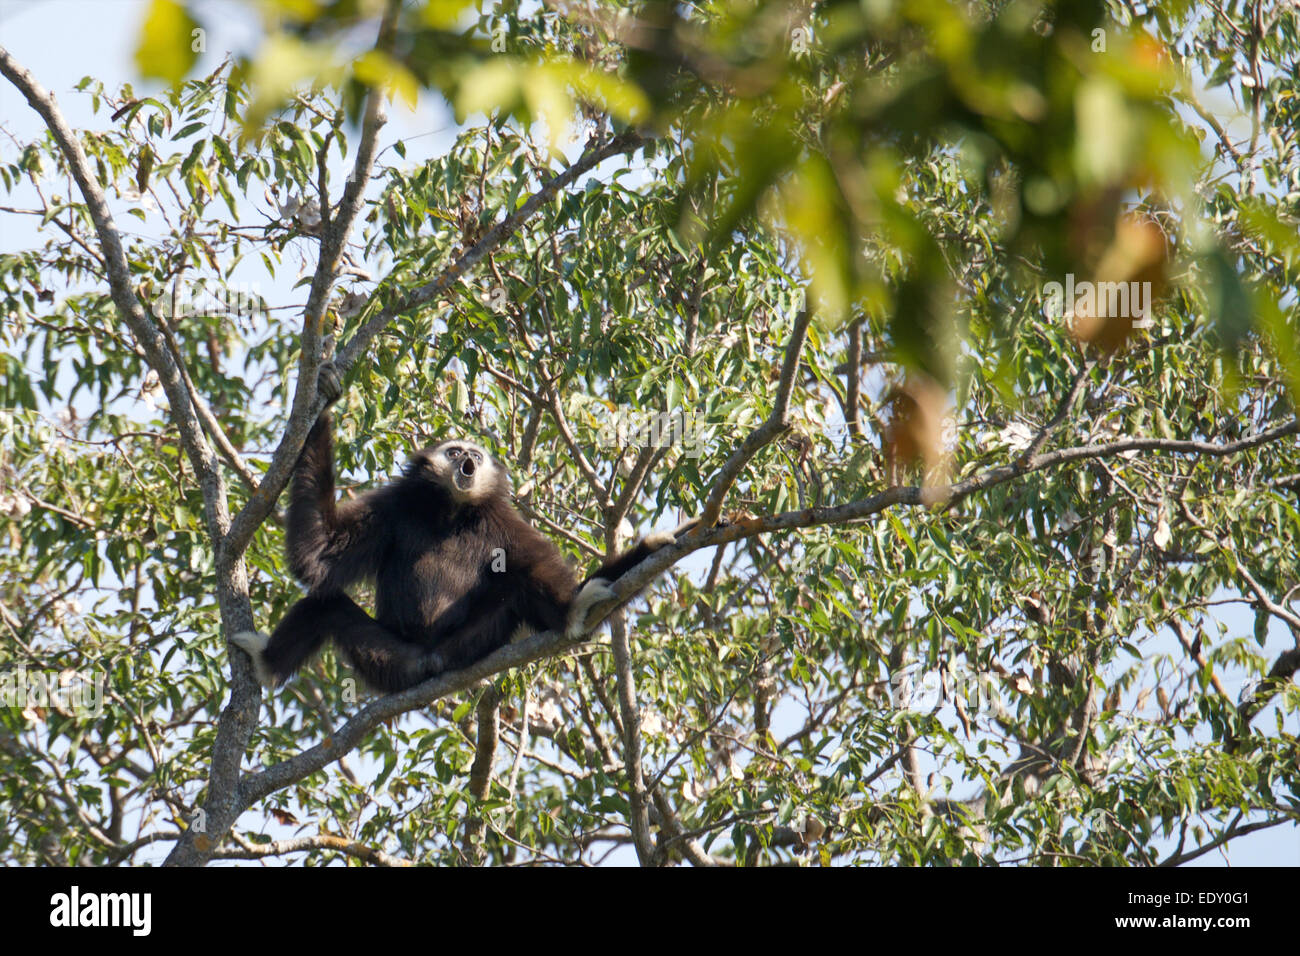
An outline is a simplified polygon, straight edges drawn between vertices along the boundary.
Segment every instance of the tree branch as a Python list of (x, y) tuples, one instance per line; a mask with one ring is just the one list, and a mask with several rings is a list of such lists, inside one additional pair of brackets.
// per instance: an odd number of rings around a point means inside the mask
[[(410, 689), (373, 700), (326, 740), (295, 756), (241, 779), (238, 794), (239, 812), (273, 792), (326, 767), (358, 746), (368, 733), (387, 720), (455, 693), (479, 688), (485, 680), (502, 671), (556, 655), (588, 640), (584, 634), (571, 639), (562, 632), (548, 631), (504, 647), (460, 671), (444, 673)], [(653, 553), (612, 585), (615, 597), (592, 608), (587, 619), (593, 630), (614, 610), (631, 599), (668, 568), (696, 550), (768, 533), (860, 521), (896, 505), (924, 505), (931, 498), (921, 486), (897, 486), (860, 500), (836, 506), (805, 509), (742, 520), (709, 529), (695, 537), (686, 537)], [(1220, 457), (1257, 447), (1300, 432), (1300, 420), (1294, 420), (1247, 438), (1223, 443), (1140, 438), (1061, 449), (1009, 465), (995, 466), (943, 490), (947, 508), (977, 492), (1053, 466), (1089, 458), (1108, 458), (1133, 450), (1149, 450)]]
[(228, 523), (224, 485), (215, 454), (208, 444), (179, 369), (160, 330), (146, 312), (135, 291), (122, 241), (104, 194), (90, 168), (81, 143), (67, 123), (51, 94), (40, 86), (28, 70), (17, 63), (5, 48), (0, 46), (0, 71), (22, 94), (46, 124), (84, 198), (101, 247), (112, 299), (165, 391), (186, 452), (199, 479), (204, 498), (206, 519), (214, 542), (224, 534)]
[(772, 410), (767, 420), (750, 433), (739, 448), (725, 462), (713, 482), (711, 491), (701, 513), (699, 524), (689, 537), (697, 537), (715, 525), (726, 497), (741, 472), (754, 455), (788, 428), (786, 417), (789, 399), (793, 390), (795, 375), (806, 336), (810, 313), (805, 309), (796, 317), (786, 349), (784, 361)]
[(1256, 689), (1238, 705), (1238, 713), (1243, 730), (1241, 734), (1234, 734), (1227, 740), (1225, 749), (1227, 753), (1236, 753), (1240, 746), (1241, 739), (1252, 720), (1300, 669), (1300, 644), (1298, 646), (1279, 655), (1270, 671)]
[(656, 858), (653, 838), (650, 832), (647, 795), (642, 762), (641, 725), (626, 624), (623, 615), (616, 615), (611, 622), (611, 641), (616, 672), (619, 711), (623, 733), (624, 767), (630, 807), (629, 822), (638, 859), (642, 866), (652, 865)]
[[(299, 453), (310, 424), (322, 404), (315, 388), (320, 359), (319, 337), (328, 296), (346, 239), (360, 204), (374, 154), (374, 142), (383, 119), (383, 90), (373, 89), (369, 92), (354, 174), (325, 236), (305, 314), (300, 371), (289, 424), (271, 465), (283, 469), (283, 475), (274, 481), (268, 473), (232, 524), (225, 512), (224, 488), (220, 502), (223, 520), (213, 535), (216, 553), (217, 594), (226, 636), (255, 628), (243, 555), (252, 534), (270, 512)], [(231, 696), (218, 721), (204, 807), (204, 828), (188, 827), (166, 860), (166, 865), (202, 865), (245, 808), (239, 799), (240, 765), (256, 725), (262, 697), (248, 657), (241, 653), (230, 655)], [(398, 0), (389, 0), (378, 42), (391, 42), (393, 23), (399, 8)]]
[(646, 140), (632, 129), (600, 144), (589, 145), (580, 158), (562, 172), (551, 178), (521, 206), (486, 232), (481, 239), (463, 254), (436, 278), (419, 287), (375, 315), (358, 331), (340, 351), (336, 363), (342, 372), (354, 364), (376, 335), (395, 318), (428, 304), (447, 291), (457, 281), (514, 233), (559, 191), (610, 157), (631, 151), (643, 145)]
[[(560, 190), (608, 158), (635, 149), (645, 142), (640, 135), (630, 130), (598, 146), (589, 147), (575, 163), (548, 181), (517, 210), (503, 219), (437, 277), (380, 311), (362, 326), (339, 351), (334, 362), (341, 377), (359, 360), (376, 335), (397, 317), (427, 305), (448, 290), (474, 266), (498, 247)], [(306, 412), (301, 412), (299, 400), (309, 367), (307, 342), (304, 336), (303, 363), (300, 367), (299, 384), (289, 425), (258, 490), (236, 517), (227, 538), (227, 546), (231, 553), (242, 553), (257, 528), (270, 512), (289, 478), (307, 432), (325, 404), (312, 390), (307, 391)], [(348, 188), (360, 188), (369, 174), (368, 169), (365, 178), (355, 174)], [(310, 367), (313, 385), (320, 360), (316, 355)], [(343, 216), (341, 210), (336, 216), (335, 228)]]
[(1189, 851), (1175, 854), (1160, 862), (1159, 867), (1175, 867), (1191, 861), (1224, 845), (1232, 839), (1287, 823), (1294, 823), (1294, 817), (1284, 816), (1278, 819), (1261, 821), (1239, 826), (1236, 821), (1225, 831), (1206, 844)]
[(311, 835), (259, 844), (244, 840), (237, 840), (238, 845), (233, 847), (221, 847), (212, 853), (213, 858), (250, 860), (317, 850), (328, 850), (335, 851), (377, 866), (392, 867), (408, 867), (414, 865), (411, 861), (391, 855), (356, 841), (329, 834)]
[[(341, 199), (332, 216), (327, 212), (328, 196), (321, 197), (323, 233), (319, 258), (304, 311), (298, 376), (287, 427), (258, 488), (235, 517), (221, 550), (229, 561), (242, 555), (253, 535), (272, 510), (290, 476), (308, 432), (326, 403), (318, 394), (317, 380), (323, 357), (321, 347), (325, 315), (345, 246), (364, 199), (364, 190), (370, 179), (379, 131), (386, 122), (383, 89), (372, 89), (368, 95), (357, 153)], [(392, 45), (396, 18), (401, 6), (399, 0), (388, 0), (375, 48), (383, 51)]]
[[(481, 803), (487, 796), (491, 783), (493, 764), (498, 746), (500, 725), (499, 710), (502, 694), (498, 686), (490, 686), (483, 692), (476, 709), (477, 736), (474, 760), (470, 770), (468, 792), (474, 803)], [(483, 858), (480, 846), (486, 823), (479, 811), (469, 813), (464, 822), (462, 849), (465, 859), (474, 865), (481, 865)], [(521, 739), (520, 748), (521, 752), (525, 742)]]

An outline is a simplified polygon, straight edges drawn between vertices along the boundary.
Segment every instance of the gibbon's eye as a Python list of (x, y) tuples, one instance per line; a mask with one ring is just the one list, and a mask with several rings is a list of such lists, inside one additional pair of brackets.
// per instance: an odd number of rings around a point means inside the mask
[(462, 452), (460, 448), (453, 447), (446, 450), (445, 454), (450, 458), (457, 458), (461, 456)]
[(472, 457), (476, 464), (481, 464), (483, 460), (482, 454), (476, 451), (470, 453)]

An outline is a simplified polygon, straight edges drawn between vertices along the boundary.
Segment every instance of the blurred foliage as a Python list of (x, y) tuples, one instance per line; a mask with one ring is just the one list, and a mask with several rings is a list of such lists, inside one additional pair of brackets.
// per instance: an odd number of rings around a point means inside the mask
[[(1080, 379), (1081, 391), (1043, 450), (1132, 436), (1227, 441), (1291, 420), (1297, 381), (1297, 11), (1226, 5), (1212, 18), (1181, 2), (1138, 13), (1126, 5), (911, 2), (788, 4), (403, 5), (393, 49), (365, 54), (382, 2), (268, 2), (265, 46), (151, 97), (86, 79), (81, 88), (104, 121), (80, 139), (123, 227), (134, 279), (230, 440), (258, 473), (284, 427), (305, 282), (317, 254), (321, 168), (336, 197), (366, 84), (441, 93), (467, 122), (445, 154), (417, 157), (414, 143), (386, 143), (330, 320), (340, 343), (383, 303), (430, 279), (563, 166), (573, 130), (590, 138), (635, 122), (648, 145), (554, 199), (440, 302), (392, 323), (353, 372), (337, 415), (343, 492), (390, 476), (410, 449), (435, 435), (470, 432), (512, 465), (520, 508), (585, 567), (617, 536), (608, 507), (645, 458), (648, 476), (626, 519), (639, 530), (697, 511), (721, 462), (770, 411), (786, 340), (808, 289), (817, 314), (791, 400), (792, 430), (753, 459), (727, 510), (762, 515), (864, 499), (892, 481), (924, 481), (917, 456), (958, 479), (1014, 461)], [(726, 862), (1147, 863), (1212, 842), (1239, 819), (1294, 822), (1300, 802), (1295, 684), (1288, 684), (1234, 750), (1238, 700), (1292, 642), (1249, 585), (1286, 607), (1300, 581), (1300, 451), (1292, 438), (1224, 459), (1145, 453), (1081, 461), (996, 486), (951, 509), (892, 511), (874, 521), (751, 539), (663, 581), (629, 609), (647, 775), (681, 826)], [(201, 499), (156, 384), (112, 309), (88, 214), (48, 136), (0, 152), (0, 184), (40, 227), (40, 242), (0, 254), (4, 351), (0, 529), (0, 671), (103, 676), (105, 707), (93, 717), (42, 704), (0, 710), (0, 859), (89, 863), (157, 860), (200, 802), (227, 676)], [(591, 861), (627, 841), (628, 808), (610, 653), (603, 642), (505, 676), (502, 744), (486, 800), (466, 795), (475, 735), (473, 700), (451, 700), (371, 734), (356, 756), (273, 795), (237, 827), (244, 852), (291, 833), (340, 835), (419, 862)], [(270, 699), (249, 760), (269, 765), (330, 734), (359, 704), (348, 671), (328, 653)], [(1043, 311), (1047, 284), (1067, 276), (1152, 283), (1160, 291), (1151, 328), (1081, 330)], [(617, 410), (690, 410), (702, 455), (607, 444)], [(274, 623), (294, 599), (277, 524), (268, 521), (250, 546), (250, 589), (261, 626)], [(157, 53), (192, 40), (205, 6), (155, 1), (142, 31), (141, 59), (155, 75), (183, 77), (190, 61)], [(1224, 625), (1217, 602), (1247, 592), (1254, 626)], [(488, 821), (481, 844), (461, 845), (470, 812)], [(569, 441), (593, 463), (595, 484), (577, 468)], [(907, 446), (898, 422), (926, 420)], [(232, 511), (249, 492), (231, 476)]]
[[(1048, 275), (1128, 280), (1137, 276), (1105, 269), (1108, 259), (1127, 258), (1120, 237), (1125, 215), (1139, 205), (1158, 217), (1177, 265), (1160, 256), (1142, 280), (1194, 268), (1222, 307), (1209, 316), (1232, 352), (1244, 327), (1287, 331), (1276, 297), (1217, 264), (1233, 252), (1201, 214), (1206, 196), (1196, 190), (1204, 128), (1189, 127), (1181, 96), (1196, 85), (1224, 83), (1236, 72), (1237, 43), (1214, 44), (1188, 0), (1148, 10), (1123, 4), (916, 0), (678, 4), (663, 0), (542, 5), (437, 0), (401, 5), (396, 49), (355, 55), (356, 33), (385, 7), (385, 0), (284, 0), (263, 4), (269, 39), (243, 59), (258, 91), (250, 118), (257, 125), (306, 78), (349, 78), (355, 112), (359, 85), (384, 85), (411, 101), (416, 83), (446, 97), (461, 119), (476, 112), (546, 123), (553, 150), (565, 143), (573, 122), (634, 124), (690, 143), (670, 221), (685, 244), (712, 250), (756, 217), (773, 219), (798, 247), (800, 275), (810, 281), (820, 318), (832, 327), (864, 310), (903, 362), (951, 387), (960, 309), (954, 304), (947, 261), (977, 244), (1009, 264), (1028, 260)], [(1277, 10), (1255, 49), (1255, 106), (1280, 121), (1267, 129), (1282, 154), (1262, 169), (1273, 189), (1295, 190), (1283, 180), (1294, 127), (1291, 14)], [(903, 185), (917, 163), (956, 162), (971, 199), (996, 208), (996, 224), (985, 234), (933, 232)], [(1250, 214), (1294, 274), (1297, 245), (1293, 200), (1283, 207), (1259, 202)], [(141, 43), (179, 48), (189, 25), (172, 0), (156, 0)], [(1300, 360), (1287, 342), (1281, 354), (1294, 386), (1300, 383)], [(1022, 289), (1038, 284), (1033, 274), (1010, 275)]]

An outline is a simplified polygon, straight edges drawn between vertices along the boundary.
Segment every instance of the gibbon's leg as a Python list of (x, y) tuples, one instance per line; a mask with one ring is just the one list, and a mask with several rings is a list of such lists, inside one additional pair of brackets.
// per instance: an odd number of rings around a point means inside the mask
[(372, 689), (387, 693), (404, 690), (444, 670), (444, 658), (420, 645), (408, 641), (375, 620), (363, 609), (344, 594), (336, 597), (336, 612), (330, 623), (329, 631), (345, 659)]
[(433, 647), (429, 657), (436, 658), (437, 672), (461, 669), (484, 658), (497, 649), (511, 643), (516, 636), (522, 637), (533, 631), (513, 606), (514, 601), (506, 601), (490, 611), (479, 615), (440, 640)]
[(352, 667), (369, 685), (384, 691), (405, 689), (442, 669), (442, 659), (418, 646), (407, 642), (377, 622), (345, 594), (310, 595), (296, 603), (270, 636), (245, 631), (231, 637), (231, 642), (251, 655), (258, 680), (266, 687), (275, 687), (294, 674), (311, 655), (329, 638), (333, 638)]
[(673, 543), (698, 525), (699, 518), (692, 518), (685, 521), (672, 531), (655, 532), (643, 538), (632, 549), (606, 563), (581, 583), (571, 603), (565, 632), (569, 638), (576, 638), (586, 631), (586, 617), (592, 606), (615, 596), (610, 584), (625, 574), (654, 552)]
[(698, 524), (698, 517), (686, 520), (672, 531), (664, 531), (654, 532), (644, 537), (633, 547), (623, 554), (609, 561), (590, 576), (588, 580), (599, 578), (607, 582), (617, 580), (647, 557), (654, 552), (674, 543)]
[(251, 656), (258, 681), (268, 688), (273, 688), (295, 673), (312, 654), (316, 652), (330, 635), (339, 617), (349, 614), (341, 602), (354, 605), (345, 595), (309, 595), (294, 604), (269, 637), (262, 633), (244, 631), (232, 636), (231, 641)]

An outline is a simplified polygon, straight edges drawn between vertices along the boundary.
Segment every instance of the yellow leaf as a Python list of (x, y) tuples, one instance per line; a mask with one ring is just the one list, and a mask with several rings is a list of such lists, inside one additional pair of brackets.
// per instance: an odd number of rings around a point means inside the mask
[(553, 150), (560, 151), (568, 141), (574, 105), (566, 84), (545, 68), (535, 68), (528, 71), (527, 81), (524, 85), (523, 92), (530, 110), (534, 116), (545, 120), (549, 133), (550, 144)]
[(318, 19), (321, 12), (320, 5), (314, 0), (272, 0), (271, 6), (273, 10), (299, 21), (304, 22), (312, 22)]
[(1106, 186), (1121, 180), (1125, 171), (1129, 168), (1137, 137), (1130, 108), (1119, 86), (1107, 78), (1092, 76), (1081, 85), (1076, 96), (1076, 116), (1077, 126), (1074, 162), (1077, 174), (1084, 184)]
[(285, 34), (273, 34), (259, 51), (250, 73), (250, 82), (254, 92), (254, 98), (248, 112), (247, 123), (252, 130), (260, 127), (267, 117), (290, 97), (296, 86), (310, 78), (323, 83), (331, 82), (337, 75), (339, 69), (331, 64), (332, 52), (329, 48), (304, 42)]
[(466, 9), (472, 5), (466, 0), (428, 0), (422, 11), (422, 19), (428, 26), (438, 29), (450, 30), (458, 26)]
[(545, 68), (554, 81), (573, 88), (579, 97), (609, 112), (614, 118), (630, 123), (643, 122), (650, 110), (649, 100), (639, 86), (611, 73), (593, 68), (569, 59), (557, 59), (548, 63)]
[(404, 65), (378, 50), (371, 50), (357, 59), (354, 64), (354, 70), (358, 78), (368, 86), (384, 88), (390, 97), (399, 97), (411, 110), (415, 109), (418, 101), (419, 81)]
[(174, 0), (152, 0), (141, 31), (140, 41), (135, 52), (135, 61), (141, 74), (146, 77), (157, 78), (173, 84), (181, 81), (197, 59), (194, 31), (199, 27), (185, 8)]
[(510, 58), (500, 57), (489, 61), (477, 67), (466, 76), (461, 84), (456, 102), (457, 121), (462, 121), (470, 114), (479, 112), (489, 114), (495, 109), (513, 110), (520, 95), (521, 65)]
[(786, 223), (797, 238), (805, 261), (811, 274), (817, 314), (827, 321), (838, 322), (843, 316), (848, 304), (851, 279), (848, 266), (849, 254), (842, 210), (838, 207), (834, 174), (827, 164), (819, 159), (811, 159), (800, 164), (795, 175), (782, 189), (782, 210)]

